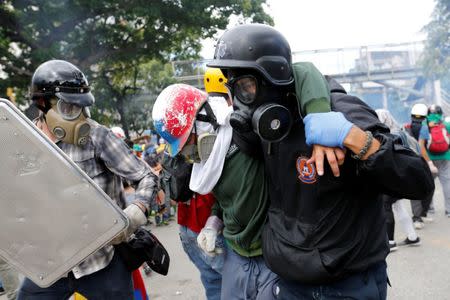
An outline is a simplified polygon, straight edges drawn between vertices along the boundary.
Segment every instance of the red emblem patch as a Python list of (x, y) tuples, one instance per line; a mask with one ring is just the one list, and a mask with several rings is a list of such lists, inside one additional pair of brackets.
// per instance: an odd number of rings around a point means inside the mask
[(317, 175), (314, 164), (307, 164), (307, 162), (308, 158), (304, 157), (298, 157), (296, 163), (296, 168), (298, 172), (299, 176), (298, 177), (301, 181), (307, 184), (311, 184), (316, 182), (317, 178)]

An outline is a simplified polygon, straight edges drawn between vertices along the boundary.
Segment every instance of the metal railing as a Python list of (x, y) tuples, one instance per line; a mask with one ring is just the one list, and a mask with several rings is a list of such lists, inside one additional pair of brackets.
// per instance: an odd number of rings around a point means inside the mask
[[(422, 70), (418, 65), (424, 46), (423, 41), (405, 43), (374, 45), (366, 46), (343, 48), (296, 51), (292, 52), (292, 58), (293, 62), (304, 61), (312, 62), (323, 74), (327, 74), (332, 76), (342, 83), (355, 83), (367, 81), (392, 80), (402, 80), (416, 77), (422, 75)], [(173, 69), (175, 78), (179, 81), (194, 85), (199, 87), (203, 87), (203, 76), (208, 60), (198, 60), (196, 61), (176, 61), (172, 62)]]

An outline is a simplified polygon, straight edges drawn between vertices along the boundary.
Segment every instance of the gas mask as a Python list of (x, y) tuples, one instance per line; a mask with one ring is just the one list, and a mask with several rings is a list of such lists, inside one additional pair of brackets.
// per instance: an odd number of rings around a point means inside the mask
[(205, 102), (203, 107), (206, 114), (198, 114), (196, 118), (192, 132), (184, 147), (180, 152), (181, 156), (182, 154), (188, 163), (198, 163), (207, 161), (212, 151), (215, 141), (217, 137), (217, 130), (219, 125), (212, 109), (208, 102)]
[(185, 145), (180, 153), (185, 159), (189, 163), (199, 163), (208, 159), (212, 151), (217, 135), (213, 133), (204, 133), (197, 137), (192, 137), (195, 139), (194, 143)]
[(59, 140), (70, 144), (74, 144), (78, 146), (82, 146), (86, 144), (91, 127), (86, 120), (90, 117), (89, 108), (68, 103), (60, 99), (56, 100), (51, 100), (52, 107), (45, 115), (47, 124), (50, 130), (55, 136)]
[(270, 86), (258, 79), (252, 75), (243, 75), (231, 79), (226, 85), (233, 96), (233, 105), (234, 111), (231, 115), (230, 119), (230, 123), (233, 128), (240, 133), (247, 133), (253, 131), (263, 140), (267, 142), (277, 142), (286, 137), (289, 132), (292, 125), (292, 117), (288, 108), (278, 103), (282, 97), (279, 87)]

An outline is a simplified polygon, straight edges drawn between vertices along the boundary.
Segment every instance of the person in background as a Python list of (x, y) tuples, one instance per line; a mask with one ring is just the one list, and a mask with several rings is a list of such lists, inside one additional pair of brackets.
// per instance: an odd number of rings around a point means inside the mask
[(144, 160), (149, 166), (152, 172), (158, 179), (158, 183), (156, 189), (157, 192), (154, 203), (152, 208), (155, 212), (155, 225), (157, 226), (164, 225), (168, 225), (168, 216), (167, 211), (169, 206), (166, 206), (165, 200), (165, 196), (162, 170), (162, 166), (160, 162), (159, 157), (154, 155), (145, 156)]
[[(423, 124), (426, 124), (426, 120), (428, 113), (428, 109), (426, 105), (422, 103), (418, 103), (413, 105), (411, 109), (411, 122), (406, 124), (403, 126), (410, 136), (412, 136), (418, 143), (420, 138), (420, 132)], [(419, 200), (411, 200), (411, 206), (413, 214), (413, 221), (415, 229), (422, 229), (424, 226), (424, 221), (428, 221), (430, 222), (433, 220), (428, 214), (433, 197), (432, 193), (427, 199)], [(427, 162), (433, 175), (436, 176), (438, 172), (438, 170), (429, 157), (424, 144), (422, 144), (421, 149), (421, 155)]]
[(444, 197), (445, 215), (450, 218), (450, 162), (449, 139), (448, 133), (450, 129), (450, 123), (445, 123), (442, 109), (439, 105), (433, 104), (428, 109), (428, 113), (426, 123), (422, 125), (420, 133), (419, 142), (422, 148), (425, 149), (430, 159), (437, 168), (438, 170), (437, 175), (442, 186)]
[(144, 155), (142, 155), (144, 148), (143, 150), (144, 146), (144, 145), (138, 143), (134, 143), (132, 149), (133, 149), (133, 153), (139, 158), (143, 158), (142, 156)]
[(162, 138), (161, 137), (158, 141), (158, 145), (155, 150), (156, 154), (160, 156), (162, 155), (165, 149), (166, 145), (166, 143), (164, 139)]
[[(386, 209), (386, 218), (387, 232), (389, 240), (389, 247), (391, 252), (397, 250), (397, 244), (394, 238), (395, 224), (394, 213), (396, 220), (400, 223), (400, 227), (407, 236), (400, 245), (416, 246), (420, 245), (421, 241), (414, 229), (412, 220), (406, 209), (404, 200), (389, 195), (383, 194), (381, 197)], [(420, 155), (420, 147), (417, 141), (405, 131), (403, 131), (390, 113), (390, 112), (384, 109), (377, 109), (376, 112), (380, 121), (388, 127), (391, 133), (400, 137), (404, 146), (409, 148), (419, 155)]]
[(155, 145), (150, 142), (146, 144), (145, 145), (144, 150), (142, 155), (144, 159), (146, 156), (150, 156), (156, 154), (156, 149)]

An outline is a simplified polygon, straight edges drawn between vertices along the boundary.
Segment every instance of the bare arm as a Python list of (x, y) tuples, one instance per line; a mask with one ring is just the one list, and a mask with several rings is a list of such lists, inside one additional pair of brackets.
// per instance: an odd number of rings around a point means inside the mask
[(427, 151), (425, 145), (425, 140), (421, 139), (419, 139), (419, 143), (422, 157), (428, 162), (430, 161), (430, 159)]

